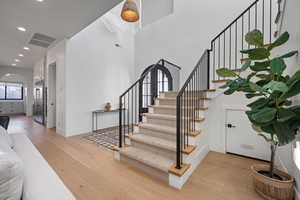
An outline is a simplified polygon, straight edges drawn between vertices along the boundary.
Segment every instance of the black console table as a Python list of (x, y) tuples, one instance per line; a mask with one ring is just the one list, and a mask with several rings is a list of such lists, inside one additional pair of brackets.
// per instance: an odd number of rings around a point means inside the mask
[(92, 131), (94, 132), (98, 131), (98, 116), (99, 114), (112, 113), (119, 112), (120, 109), (113, 109), (111, 110), (97, 110), (92, 112)]

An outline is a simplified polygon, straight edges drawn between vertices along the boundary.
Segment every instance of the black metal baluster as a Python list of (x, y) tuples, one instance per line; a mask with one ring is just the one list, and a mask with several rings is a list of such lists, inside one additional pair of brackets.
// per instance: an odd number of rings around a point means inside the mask
[(270, 25), (270, 40), (269, 41), (271, 45), (272, 39), (272, 0), (270, 0), (270, 23), (269, 21)]
[(177, 128), (176, 139), (176, 167), (177, 169), (181, 169), (181, 140), (180, 131), (177, 131), (181, 129), (180, 126), (180, 121), (181, 111), (180, 113), (181, 109), (180, 110), (181, 106), (180, 97), (179, 95), (176, 99), (176, 117), (177, 115), (176, 124)]
[(119, 99), (119, 147), (122, 148), (122, 109), (123, 111), (122, 106), (122, 96), (120, 96)]
[(232, 32), (231, 27), (230, 25), (229, 34), (229, 69), (231, 69), (231, 63), (232, 59), (231, 61), (231, 57), (232, 49), (231, 51), (232, 41), (232, 34), (231, 36)]
[(133, 106), (134, 108), (133, 104), (134, 90), (132, 90), (131, 95), (131, 130), (130, 131), (132, 132), (134, 124), (134, 115)]
[[(251, 21), (250, 16), (251, 12), (250, 14), (251, 9), (249, 9), (248, 14), (248, 32), (250, 32)], [(249, 50), (250, 46), (248, 43), (248, 48)]]
[(264, 37), (265, 33), (265, 0), (262, 0), (262, 28), (263, 38), (266, 38)]
[(216, 71), (215, 66), (216, 68), (215, 63), (216, 65), (215, 58), (215, 50), (216, 52), (215, 45), (215, 40), (213, 43), (213, 80), (217, 80), (216, 79), (215, 75), (216, 77)]
[(235, 69), (237, 69), (237, 59), (238, 61), (237, 54), (237, 41), (238, 43), (237, 34), (238, 34), (237, 29), (237, 25), (238, 21), (236, 21), (235, 26)]
[[(218, 70), (220, 67), (220, 36), (218, 39)], [(220, 78), (218, 75), (218, 80), (220, 80)]]
[(257, 4), (255, 4), (255, 29), (257, 29)]
[(226, 46), (226, 32), (224, 32), (224, 36), (223, 40), (224, 38), (223, 45), (223, 67), (226, 67), (226, 60), (225, 62), (226, 54), (226, 50), (225, 52)]
[[(244, 14), (242, 17), (242, 35), (241, 39), (242, 41), (242, 45), (241, 49), (244, 50)], [(243, 56), (244, 56), (242, 53), (242, 58), (243, 60)]]

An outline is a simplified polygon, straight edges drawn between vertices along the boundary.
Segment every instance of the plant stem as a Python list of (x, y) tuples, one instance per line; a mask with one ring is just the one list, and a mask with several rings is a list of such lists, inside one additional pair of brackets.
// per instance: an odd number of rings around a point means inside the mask
[(273, 178), (274, 176), (274, 166), (275, 156), (276, 150), (276, 146), (275, 144), (271, 144), (271, 154), (270, 169), (270, 177)]

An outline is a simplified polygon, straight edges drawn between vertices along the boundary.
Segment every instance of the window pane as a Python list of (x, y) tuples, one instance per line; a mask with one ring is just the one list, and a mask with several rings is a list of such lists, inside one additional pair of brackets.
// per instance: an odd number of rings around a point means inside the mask
[(9, 99), (22, 99), (22, 84), (12, 83), (6, 83), (7, 89), (7, 93), (6, 98)]
[(0, 99), (5, 99), (5, 83), (1, 83), (0, 81)]

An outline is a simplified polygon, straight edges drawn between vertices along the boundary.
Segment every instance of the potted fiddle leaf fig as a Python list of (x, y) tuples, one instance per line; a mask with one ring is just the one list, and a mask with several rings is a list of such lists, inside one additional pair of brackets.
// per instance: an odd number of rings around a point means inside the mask
[(272, 57), (271, 53), (273, 49), (286, 43), (290, 37), (288, 32), (283, 33), (277, 40), (265, 46), (262, 32), (258, 30), (254, 30), (246, 34), (245, 39), (248, 44), (256, 47), (246, 50), (242, 50), (241, 53), (247, 55), (247, 59), (242, 66), (239, 73), (235, 71), (225, 68), (217, 69), (217, 74), (222, 77), (231, 78), (225, 85), (220, 87), (226, 89), (224, 95), (230, 95), (236, 92), (241, 92), (245, 94), (246, 98), (250, 99), (254, 99), (252, 103), (248, 104), (249, 110), (245, 112), (252, 125), (252, 128), (270, 144), (271, 154), (270, 165), (255, 165), (251, 167), (253, 178), (254, 187), (256, 191), (266, 199), (273, 200), (292, 200), (294, 195), (293, 185), (295, 180), (289, 175), (274, 167), (275, 154), (277, 148), (288, 144), (294, 140), (300, 125), (300, 106), (293, 104), (291, 98), (300, 93), (300, 70), (293, 74), (289, 74), (285, 73), (287, 66), (285, 62), (286, 59), (296, 55), (299, 51), (290, 51), (285, 54), (280, 56)]

